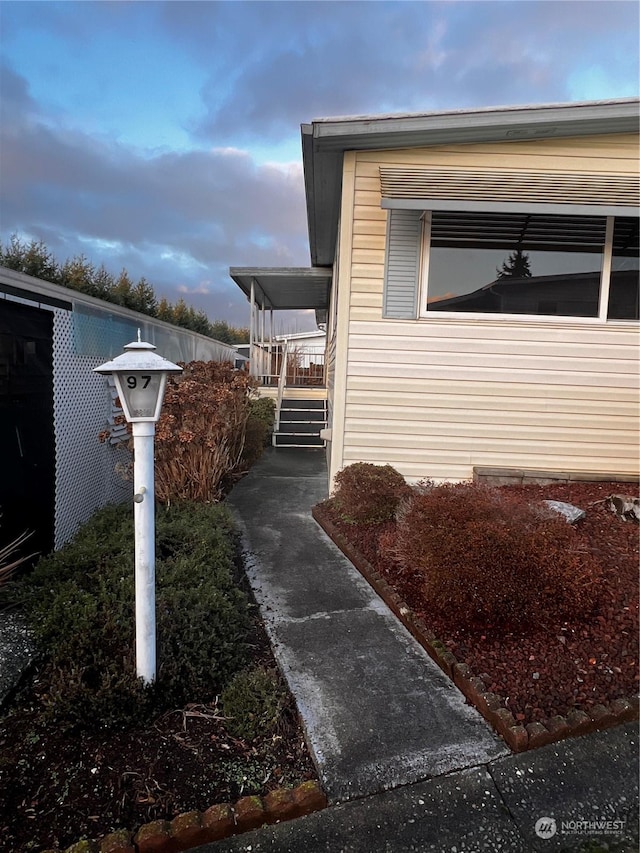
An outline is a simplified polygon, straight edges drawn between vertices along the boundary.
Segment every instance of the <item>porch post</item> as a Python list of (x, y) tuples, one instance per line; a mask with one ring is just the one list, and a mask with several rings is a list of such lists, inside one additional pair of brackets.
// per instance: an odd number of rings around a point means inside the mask
[(271, 306), (270, 311), (269, 338), (269, 369), (270, 373), (274, 374), (274, 363), (273, 340), (273, 309)]
[(250, 301), (250, 342), (249, 340), (250, 347), (249, 351), (250, 365), (250, 376), (256, 376), (256, 368), (254, 354), (254, 326), (255, 304), (255, 279), (251, 278)]
[(265, 306), (264, 295), (261, 303), (260, 326), (261, 354), (261, 373), (263, 377), (267, 374), (266, 366), (265, 337)]

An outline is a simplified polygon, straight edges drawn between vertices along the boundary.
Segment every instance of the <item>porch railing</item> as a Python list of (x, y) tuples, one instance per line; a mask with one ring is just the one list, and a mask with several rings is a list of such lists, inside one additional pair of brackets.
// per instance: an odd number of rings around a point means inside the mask
[(274, 432), (279, 432), (280, 424), (280, 416), (284, 394), (284, 390), (286, 386), (286, 378), (287, 372), (286, 368), (287, 364), (287, 356), (288, 342), (285, 342), (282, 348), (282, 354), (280, 372), (278, 383), (278, 388), (276, 402)]
[(282, 381), (285, 386), (306, 387), (320, 387), (324, 385), (325, 359), (324, 347), (297, 347), (294, 342), (286, 341), (275, 345), (268, 345), (264, 347), (254, 344), (253, 351), (251, 355), (252, 365), (252, 372), (263, 386), (279, 387)]

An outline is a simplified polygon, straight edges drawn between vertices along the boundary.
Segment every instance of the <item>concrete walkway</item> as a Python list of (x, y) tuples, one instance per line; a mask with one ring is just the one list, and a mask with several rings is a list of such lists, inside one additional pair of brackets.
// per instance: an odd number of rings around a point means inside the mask
[[(235, 487), (229, 499), (243, 534), (249, 577), (277, 656), (299, 708), (319, 774), (332, 806), (318, 814), (202, 847), (216, 853), (239, 851), (398, 853), (406, 851), (484, 851), (577, 850), (599, 832), (583, 835), (574, 822), (600, 818), (623, 823), (603, 832), (612, 850), (626, 851), (628, 839), (637, 838), (637, 738), (634, 724), (513, 756), (365, 582), (311, 518), (310, 507), (327, 496), (326, 467), (322, 450), (269, 450), (257, 467)], [(553, 837), (543, 839), (534, 832), (536, 819), (553, 816), (558, 823)]]
[(310, 508), (328, 495), (326, 468), (323, 451), (272, 449), (258, 467), (234, 488), (229, 499), (243, 532), (249, 577), (282, 669), (295, 695), (324, 789), (332, 802), (352, 799), (479, 764), (508, 753), (506, 747), (412, 637), (311, 517)]

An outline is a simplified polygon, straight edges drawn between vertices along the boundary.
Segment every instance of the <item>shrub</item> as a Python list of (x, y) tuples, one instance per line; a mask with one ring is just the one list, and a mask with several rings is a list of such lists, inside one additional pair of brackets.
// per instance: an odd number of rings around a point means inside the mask
[(251, 620), (248, 601), (235, 582), (235, 544), (228, 510), (222, 506), (187, 503), (157, 510), (156, 611), (158, 669), (155, 685), (144, 687), (136, 677), (134, 639), (135, 630), (132, 508), (111, 506), (98, 512), (69, 545), (39, 562), (31, 575), (21, 585), (21, 592), (40, 650), (48, 665), (40, 680), (42, 699), (56, 719), (67, 725), (129, 725), (138, 723), (151, 714), (189, 702), (210, 701), (247, 662)]
[(394, 519), (400, 500), (411, 494), (411, 489), (399, 472), (389, 465), (382, 466), (359, 462), (346, 467), (336, 475), (334, 491), (331, 500), (331, 505), (344, 521), (351, 524), (372, 524)]
[(181, 375), (169, 377), (162, 414), (157, 427), (155, 445), (156, 467), (156, 497), (164, 502), (180, 500), (212, 501), (220, 498), (225, 479), (240, 467), (245, 438), (245, 433), (255, 381), (246, 372), (235, 370), (230, 362), (192, 362), (186, 365)]
[(260, 666), (237, 673), (221, 696), (228, 731), (234, 736), (248, 740), (253, 740), (259, 736), (268, 737), (276, 730), (282, 713), (288, 701), (288, 694), (284, 691), (277, 673)]
[(564, 519), (542, 505), (532, 506), (521, 497), (477, 484), (447, 484), (435, 487), (425, 482), (399, 514), (395, 556), (402, 566), (422, 573), (426, 599), (454, 626), (498, 624), (515, 628), (536, 622), (560, 619), (564, 616), (589, 615), (596, 598), (600, 569), (591, 557), (577, 551), (574, 531)]
[(275, 420), (275, 403), (272, 399), (264, 397), (250, 399), (248, 418), (246, 428), (245, 441), (242, 456), (242, 466), (249, 469), (261, 456), (265, 447), (269, 444)]

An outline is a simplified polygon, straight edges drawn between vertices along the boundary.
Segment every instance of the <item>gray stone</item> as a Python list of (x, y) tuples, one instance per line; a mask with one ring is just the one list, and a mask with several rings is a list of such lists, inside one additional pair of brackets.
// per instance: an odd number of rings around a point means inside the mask
[(625, 521), (628, 520), (640, 521), (640, 499), (632, 495), (618, 494), (613, 494), (606, 499), (608, 508), (621, 520)]
[(569, 503), (555, 500), (545, 500), (542, 502), (551, 509), (559, 514), (563, 515), (569, 523), (575, 523), (585, 518), (587, 513), (583, 510)]

